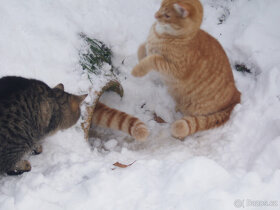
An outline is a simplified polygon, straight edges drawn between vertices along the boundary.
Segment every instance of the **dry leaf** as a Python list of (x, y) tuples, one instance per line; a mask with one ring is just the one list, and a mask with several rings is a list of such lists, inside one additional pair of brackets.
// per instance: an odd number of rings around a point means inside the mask
[(132, 163), (127, 165), (117, 162), (113, 164), (115, 166), (121, 168), (126, 168), (134, 164), (136, 161), (132, 162)]
[(152, 115), (154, 115), (154, 119), (156, 122), (161, 124), (162, 123), (166, 123), (166, 121), (165, 121), (155, 113)]

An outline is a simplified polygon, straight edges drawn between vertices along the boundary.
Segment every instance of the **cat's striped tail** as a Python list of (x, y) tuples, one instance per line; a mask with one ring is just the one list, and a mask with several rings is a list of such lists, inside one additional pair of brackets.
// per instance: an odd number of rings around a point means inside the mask
[(92, 123), (99, 126), (111, 128), (116, 130), (120, 130), (127, 133), (133, 137), (137, 140), (143, 141), (147, 139), (149, 132), (145, 124), (137, 118), (132, 116), (128, 114), (115, 109), (109, 107), (103, 104), (98, 102), (95, 108), (92, 120)]
[(212, 114), (201, 116), (186, 116), (179, 120), (175, 121), (172, 125), (171, 130), (172, 128), (172, 135), (176, 138), (182, 139), (189, 135), (193, 134), (196, 132), (212, 128), (217, 127), (225, 123), (230, 117), (230, 115), (233, 109), (236, 104), (234, 104), (221, 111)]

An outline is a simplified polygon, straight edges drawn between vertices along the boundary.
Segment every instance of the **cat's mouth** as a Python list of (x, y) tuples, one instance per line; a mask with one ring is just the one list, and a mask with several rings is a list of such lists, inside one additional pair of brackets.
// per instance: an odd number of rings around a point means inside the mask
[(178, 35), (178, 31), (173, 27), (169, 24), (168, 23), (164, 23), (157, 21), (156, 20), (155, 28), (156, 32), (160, 35), (166, 34), (171, 35)]

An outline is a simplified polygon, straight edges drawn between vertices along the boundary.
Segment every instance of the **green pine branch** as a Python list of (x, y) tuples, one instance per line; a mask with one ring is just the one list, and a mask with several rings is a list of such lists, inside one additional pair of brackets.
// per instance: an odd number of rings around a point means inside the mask
[(107, 47), (104, 43), (96, 39), (92, 39), (85, 35), (85, 34), (81, 33), (80, 36), (85, 42), (88, 46), (88, 47), (85, 52), (80, 52), (80, 65), (82, 66), (83, 70), (87, 70), (88, 74), (93, 74), (98, 75), (102, 74), (101, 70), (102, 66), (106, 63), (110, 65), (112, 67), (110, 71), (111, 71), (112, 75), (114, 75), (113, 72), (114, 68), (112, 65), (112, 53), (111, 49)]

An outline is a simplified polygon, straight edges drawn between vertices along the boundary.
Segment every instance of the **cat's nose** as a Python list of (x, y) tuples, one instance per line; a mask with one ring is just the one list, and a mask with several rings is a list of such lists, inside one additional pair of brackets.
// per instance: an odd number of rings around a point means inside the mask
[(155, 14), (155, 18), (158, 19), (159, 19), (161, 15), (159, 14), (161, 13), (157, 12)]

